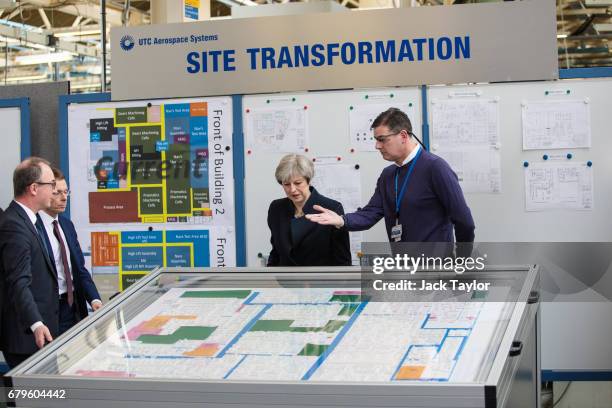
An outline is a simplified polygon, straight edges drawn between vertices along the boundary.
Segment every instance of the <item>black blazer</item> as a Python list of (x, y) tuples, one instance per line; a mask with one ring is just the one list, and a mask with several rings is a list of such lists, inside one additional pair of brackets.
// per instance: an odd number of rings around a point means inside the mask
[[(268, 259), (268, 266), (334, 266), (351, 265), (351, 258), (349, 238), (348, 232), (331, 226), (324, 226), (310, 221), (303, 217), (294, 221), (295, 208), (289, 197), (273, 201), (270, 205), (267, 219), (271, 234), (272, 249)], [(305, 215), (319, 213), (312, 208), (315, 204), (334, 211), (339, 214), (345, 214), (342, 205), (338, 202), (320, 195), (314, 188), (310, 187), (311, 194), (304, 206), (303, 211)]]
[(30, 326), (37, 321), (42, 321), (49, 329), (52, 336), (56, 337), (58, 333), (59, 313), (58, 283), (51, 261), (48, 256), (42, 240), (26, 213), (14, 200), (6, 210), (0, 223), (0, 271), (2, 278), (0, 335), (0, 347), (4, 352), (19, 354), (32, 354), (38, 350)]
[[(58, 218), (60, 226), (66, 238), (66, 243), (70, 252), (70, 258), (77, 311), (79, 320), (86, 318), (88, 313), (86, 301), (90, 303), (95, 299), (101, 300), (100, 296), (89, 272), (85, 266), (85, 262), (74, 225), (71, 220), (61, 215)], [(44, 234), (45, 242), (49, 254), (52, 254), (52, 248), (47, 234)], [(45, 231), (42, 219), (39, 218), (40, 227)], [(54, 272), (57, 274), (56, 265), (53, 263)]]

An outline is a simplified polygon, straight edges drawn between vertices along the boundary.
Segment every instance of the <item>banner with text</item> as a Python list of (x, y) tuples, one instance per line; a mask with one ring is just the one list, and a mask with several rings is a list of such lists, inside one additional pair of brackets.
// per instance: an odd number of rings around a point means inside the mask
[(492, 82), (554, 79), (558, 77), (555, 3), (551, 0), (378, 10), (240, 19), (120, 28), (111, 29), (113, 78), (112, 89), (113, 100), (161, 97), (183, 97), (308, 90), (473, 82)]

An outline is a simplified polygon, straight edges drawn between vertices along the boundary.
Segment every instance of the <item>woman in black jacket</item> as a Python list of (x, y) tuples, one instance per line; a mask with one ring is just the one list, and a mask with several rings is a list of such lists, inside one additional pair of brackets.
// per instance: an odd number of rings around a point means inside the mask
[(344, 214), (342, 205), (338, 202), (320, 195), (314, 187), (310, 186), (310, 182), (314, 176), (314, 167), (312, 162), (303, 155), (290, 154), (283, 157), (277, 167), (275, 174), (276, 179), (282, 186), (287, 197), (273, 201), (270, 205), (267, 219), (271, 234), (272, 249), (268, 259), (267, 266), (332, 266), (351, 265), (351, 258), (348, 232), (332, 226), (324, 226), (307, 220), (303, 215), (317, 213), (312, 206), (317, 205), (331, 209), (339, 214)]

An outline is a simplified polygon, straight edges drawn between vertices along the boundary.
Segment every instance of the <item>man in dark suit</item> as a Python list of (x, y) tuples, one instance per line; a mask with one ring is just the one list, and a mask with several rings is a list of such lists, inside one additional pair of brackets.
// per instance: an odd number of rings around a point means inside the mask
[(60, 215), (66, 210), (67, 198), (70, 194), (67, 183), (63, 174), (58, 168), (52, 168), (56, 183), (56, 189), (49, 208), (39, 212), (37, 224), (39, 229), (45, 232), (43, 236), (48, 252), (51, 256), (54, 270), (58, 278), (59, 293), (59, 334), (62, 334), (79, 321), (88, 316), (87, 301), (91, 304), (93, 311), (98, 310), (102, 305), (99, 294), (89, 272), (85, 267), (84, 257), (79, 243), (74, 225), (69, 219)]
[(53, 339), (58, 334), (58, 283), (51, 261), (46, 251), (45, 245), (35, 226), (37, 212), (50, 206), (56, 182), (48, 162), (43, 159), (32, 157), (19, 164), (13, 174), (14, 199), (7, 208), (0, 222), (0, 303), (1, 307), (0, 336), (0, 347), (10, 368), (14, 367), (26, 359)]

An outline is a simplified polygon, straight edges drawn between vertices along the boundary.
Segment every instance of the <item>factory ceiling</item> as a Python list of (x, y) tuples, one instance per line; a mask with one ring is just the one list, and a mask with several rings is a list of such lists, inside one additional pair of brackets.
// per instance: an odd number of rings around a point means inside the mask
[[(73, 92), (100, 90), (102, 49), (100, 24), (101, 14), (100, 0), (0, 0), (0, 85), (5, 84), (70, 80)], [(560, 68), (612, 66), (612, 54), (608, 45), (612, 38), (612, 0), (556, 0), (557, 10), (557, 35)], [(165, 0), (106, 0), (107, 27), (143, 25), (151, 23), (151, 1)], [(394, 7), (417, 7), (500, 1), (495, 0), (338, 0), (346, 8)], [(210, 0), (210, 14), (213, 19), (230, 17), (232, 8), (278, 3), (274, 0)], [(106, 68), (110, 80), (110, 67)], [(281, 0), (281, 4), (291, 0)]]

